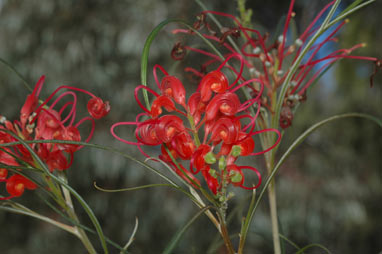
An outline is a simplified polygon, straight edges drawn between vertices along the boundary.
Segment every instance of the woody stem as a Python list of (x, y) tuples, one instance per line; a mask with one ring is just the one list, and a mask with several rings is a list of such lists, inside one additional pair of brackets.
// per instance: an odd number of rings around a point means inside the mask
[[(272, 179), (268, 187), (268, 194), (270, 210), (271, 223), (272, 227), (272, 234), (274, 249), (274, 254), (281, 254), (280, 240), (279, 235), (279, 229), (277, 211), (277, 205), (276, 194), (275, 181), (276, 180)], [(265, 154), (265, 157), (268, 175), (270, 175), (274, 167), (275, 158), (275, 154), (277, 150), (277, 147), (270, 152)], [(276, 105), (277, 97), (277, 93), (274, 91), (272, 91), (272, 95), (271, 102), (272, 112), (274, 112)], [(273, 143), (273, 138), (268, 137), (267, 140), (268, 145)], [(272, 115), (272, 121), (275, 116), (276, 115)], [(276, 89), (275, 85), (273, 89)]]
[[(65, 201), (66, 206), (65, 209), (69, 217), (74, 221), (79, 224), (79, 219), (76, 214), (74, 210), (74, 208), (70, 193), (63, 185), (62, 187), (62, 191), (64, 195)], [(81, 227), (75, 226), (76, 236), (80, 239), (84, 246), (87, 250), (89, 254), (95, 254), (97, 253), (94, 247), (90, 241), (86, 233)], [(62, 180), (67, 181), (65, 174), (64, 175), (61, 171), (59, 175), (59, 176)]]
[(232, 243), (230, 239), (226, 225), (225, 220), (223, 216), (223, 215), (219, 209), (218, 214), (219, 220), (221, 232), (221, 234), (223, 238), (226, 248), (228, 252), (228, 254), (235, 254)]
[[(268, 188), (268, 194), (270, 210), (270, 214), (272, 227), (272, 234), (274, 249), (274, 253), (277, 254), (281, 254), (280, 240), (279, 235), (279, 228), (278, 224), (277, 207), (276, 195), (275, 182), (273, 178)], [(272, 159), (271, 161), (267, 162), (267, 169), (269, 175), (271, 173), (274, 166), (274, 160)]]

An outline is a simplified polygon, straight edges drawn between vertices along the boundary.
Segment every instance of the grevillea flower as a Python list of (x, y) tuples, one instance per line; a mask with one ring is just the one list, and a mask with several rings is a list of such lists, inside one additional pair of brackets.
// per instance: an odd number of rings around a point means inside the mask
[[(0, 126), (0, 143), (7, 143), (21, 140), (30, 141), (48, 140), (77, 141), (75, 142), (83, 141), (88, 142), (91, 138), (93, 134), (95, 126), (94, 119), (98, 119), (104, 117), (110, 110), (110, 105), (86, 90), (68, 86), (62, 86), (56, 89), (46, 100), (39, 104), (39, 96), (46, 76), (42, 76), (36, 84), (32, 93), (28, 95), (25, 102), (20, 111), (20, 119), (13, 122), (6, 120), (5, 117), (1, 117)], [(33, 167), (40, 168), (25, 145), (18, 144), (7, 148), (0, 149), (0, 163), (7, 166), (12, 166), (17, 170), (13, 170), (14, 174), (9, 175), (9, 170), (0, 166), (0, 181), (5, 183), (6, 189), (10, 196), (0, 199), (8, 199), (22, 195), (25, 189), (34, 190), (38, 186), (27, 178), (17, 172), (22, 172), (17, 161), (25, 163)], [(33, 143), (29, 145), (40, 158), (48, 167), (51, 172), (55, 170), (64, 170), (71, 166), (73, 159), (73, 154), (82, 147), (76, 144), (52, 143)], [(87, 105), (89, 115), (81, 119), (76, 121), (77, 96), (75, 92), (80, 92), (88, 95), (91, 97)], [(86, 122), (90, 122), (90, 130), (85, 138), (82, 137), (78, 127)], [(17, 137), (12, 136), (11, 133)], [(57, 95), (56, 99), (53, 98)]]
[(108, 101), (104, 102), (103, 101), (101, 98), (97, 97), (94, 97), (88, 101), (87, 108), (89, 113), (93, 118), (98, 119), (99, 119), (105, 116), (109, 113), (110, 109), (110, 105)]
[[(259, 131), (254, 131), (257, 114), (251, 116), (248, 112), (248, 108), (255, 103), (259, 104), (263, 87), (262, 81), (258, 79), (246, 81), (241, 78), (241, 71), (237, 72), (233, 82), (229, 82), (229, 78), (225, 74), (223, 68), (229, 69), (228, 61), (232, 59), (238, 59), (242, 65), (242, 58), (234, 54), (228, 56), (219, 66), (202, 76), (201, 81), (188, 98), (182, 82), (174, 76), (169, 75), (165, 69), (159, 65), (154, 66), (154, 78), (157, 84), (158, 92), (144, 86), (137, 86), (134, 95), (138, 104), (144, 112), (139, 114), (134, 122), (121, 122), (114, 124), (111, 128), (112, 135), (119, 140), (130, 145), (136, 145), (145, 156), (150, 157), (142, 149), (143, 145), (154, 146), (161, 145), (160, 159), (168, 164), (171, 169), (189, 184), (196, 188), (201, 187), (201, 181), (195, 176), (201, 173), (206, 185), (214, 195), (223, 195), (223, 187), (231, 184), (245, 189), (252, 188), (244, 186), (244, 179), (243, 168), (252, 170), (259, 179), (253, 188), (257, 188), (261, 182), (261, 177), (257, 170), (248, 166), (238, 166), (234, 164), (239, 156), (247, 156), (265, 153), (277, 145), (280, 139), (280, 131), (273, 129), (267, 129)], [(262, 132), (273, 132), (277, 134), (278, 138), (276, 142), (266, 150), (254, 153), (255, 146), (254, 135)], [(136, 142), (123, 139), (116, 134), (115, 128), (121, 125), (135, 125)], [(259, 85), (258, 89), (251, 88), (258, 96), (242, 102), (236, 92), (240, 88), (249, 86), (252, 82), (257, 82)], [(137, 93), (142, 88), (154, 96), (150, 109), (142, 104)], [(164, 78), (160, 81), (156, 72), (158, 68), (162, 73)], [(237, 182), (237, 171), (242, 178)]]
[[(374, 70), (370, 78), (370, 84), (373, 85), (373, 79), (377, 71), (381, 69), (381, 61), (374, 57), (360, 56), (351, 54), (357, 49), (366, 46), (362, 42), (349, 48), (341, 49), (330, 52), (322, 49), (328, 44), (337, 42), (336, 34), (349, 20), (338, 21), (332, 30), (322, 34), (315, 44), (305, 51), (309, 41), (318, 29), (319, 22), (336, 1), (331, 1), (314, 17), (312, 21), (298, 37), (294, 39), (289, 38), (289, 33), (291, 21), (296, 14), (293, 10), (295, 0), (291, 0), (289, 8), (281, 34), (270, 37), (268, 33), (262, 34), (258, 29), (244, 27), (236, 17), (230, 14), (213, 11), (204, 11), (196, 17), (196, 21), (193, 28), (207, 40), (214, 44), (225, 57), (225, 62), (230, 56), (240, 58), (241, 63), (240, 70), (233, 65), (225, 66), (238, 75), (234, 83), (241, 79), (244, 83), (248, 80), (253, 80), (251, 85), (246, 85), (247, 89), (256, 88), (249, 93), (256, 97), (261, 94), (261, 105), (264, 110), (270, 111), (268, 116), (272, 114), (272, 104), (277, 96), (273, 96), (284, 83), (287, 88), (279, 118), (279, 126), (283, 129), (290, 127), (293, 120), (293, 112), (296, 105), (306, 100), (307, 90), (320, 76), (327, 69), (334, 63), (345, 58), (371, 61), (375, 63)], [(173, 60), (184, 60), (187, 51), (195, 52), (208, 58), (201, 64), (200, 71), (192, 67), (186, 67), (185, 70), (191, 73), (201, 80), (199, 87), (202, 102), (209, 102), (213, 93), (224, 93), (230, 87), (226, 78), (221, 73), (221, 67), (204, 75), (206, 68), (223, 61), (220, 56), (212, 52), (189, 46), (185, 43), (179, 41), (175, 44), (173, 52), (177, 52)], [(232, 23), (231, 27), (217, 28), (210, 20), (209, 15), (213, 15), (217, 18), (226, 19)], [(187, 34), (191, 36), (197, 35), (194, 31), (186, 29), (174, 29), (173, 34)], [(218, 111), (219, 106), (207, 108), (208, 119), (212, 119)], [(256, 91), (260, 83), (264, 86), (266, 91), (262, 94)], [(297, 64), (296, 68), (292, 74), (290, 66)], [(248, 77), (243, 77), (243, 67), (248, 71), (245, 72)], [(199, 111), (194, 111), (193, 115), (198, 118)], [(224, 114), (224, 105), (219, 111)], [(193, 101), (193, 109), (197, 103)], [(271, 42), (270, 38), (277, 38)], [(181, 36), (183, 41), (186, 36)], [(234, 40), (240, 37), (240, 40)], [(208, 109), (212, 109), (211, 113)]]

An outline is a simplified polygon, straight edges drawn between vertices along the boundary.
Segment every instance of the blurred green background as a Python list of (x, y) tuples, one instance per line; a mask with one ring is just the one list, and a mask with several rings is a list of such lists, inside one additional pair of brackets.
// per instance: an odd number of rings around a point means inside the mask
[[(135, 148), (115, 141), (109, 133), (110, 124), (120, 121), (132, 121), (139, 110), (133, 99), (133, 88), (140, 84), (140, 56), (146, 37), (155, 26), (166, 18), (182, 18), (193, 23), (194, 17), (201, 10), (194, 1), (172, 0), (109, 1), (105, 0), (61, 1), (42, 0), (38, 1), (0, 0), (0, 56), (13, 66), (33, 85), (43, 73), (47, 76), (41, 97), (46, 98), (57, 86), (65, 84), (87, 89), (111, 102), (112, 110), (106, 118), (98, 122), (92, 142), (118, 148), (140, 159), (145, 159)], [(347, 119), (332, 123), (311, 135), (288, 159), (278, 175), (277, 184), (279, 216), (283, 234), (300, 246), (315, 243), (323, 244), (334, 253), (363, 253), (382, 254), (382, 148), (381, 129), (369, 121), (357, 119)], [(160, 253), (177, 230), (197, 212), (196, 207), (183, 195), (170, 189), (160, 188), (112, 194), (99, 192), (93, 186), (94, 181), (105, 188), (119, 188), (161, 182), (160, 178), (132, 162), (109, 153), (85, 148), (76, 153), (73, 166), (68, 170), (70, 184), (90, 203), (103, 226), (105, 234), (122, 245), (127, 241), (134, 227), (135, 217), (139, 218), (139, 226), (135, 241), (130, 249), (132, 253)], [(314, 123), (334, 114), (357, 111), (382, 117), (381, 88), (381, 72), (375, 77), (374, 87), (370, 89), (369, 78), (373, 67), (370, 62), (343, 60), (308, 93), (308, 101), (299, 108), (292, 127), (288, 129), (279, 156), (302, 131)], [(69, 234), (37, 220), (0, 211), (0, 254), (40, 253), (86, 253), (80, 242)], [(368, 46), (359, 50), (354, 54), (382, 57), (382, 0), (351, 15), (351, 21), (341, 32), (339, 46), (348, 48), (357, 43), (366, 42)], [(0, 69), (0, 114), (15, 120), (28, 93), (17, 76), (1, 64)], [(216, 230), (206, 217), (201, 217), (183, 237), (175, 253), (207, 253), (216, 237)], [(251, 229), (246, 248), (246, 253), (272, 254), (272, 245), (267, 203), (265, 198)], [(254, 10), (253, 20), (271, 33), (288, 8), (289, 1), (254, 1), (247, 3)], [(167, 29), (154, 41), (150, 54), (149, 68), (158, 63), (168, 69), (173, 65), (169, 52), (177, 39)], [(302, 31), (327, 1), (300, 1), (295, 6), (298, 29)], [(57, 218), (32, 191), (17, 200), (49, 216)], [(236, 1), (204, 1), (209, 9), (237, 14)], [(238, 192), (230, 207), (247, 203), (248, 192)], [(243, 211), (239, 211), (233, 218), (230, 230), (237, 233)], [(91, 224), (77, 203), (76, 208), (86, 224)], [(118, 131), (127, 137), (133, 129), (123, 128)], [(294, 253), (293, 247), (285, 243), (286, 253)], [(305, 253), (324, 253), (316, 248)], [(223, 248), (215, 253), (225, 253)]]

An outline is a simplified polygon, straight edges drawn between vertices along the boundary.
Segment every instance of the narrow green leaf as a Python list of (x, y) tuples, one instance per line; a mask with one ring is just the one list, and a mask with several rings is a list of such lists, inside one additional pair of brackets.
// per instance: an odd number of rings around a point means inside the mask
[[(279, 237), (280, 239), (280, 235), (284, 234), (282, 225), (280, 219), (279, 215), (277, 218), (277, 219), (279, 230)], [(282, 254), (286, 254), (286, 250), (284, 241), (280, 241), (280, 245), (281, 251)]]
[(127, 252), (128, 247), (131, 245), (134, 240), (136, 232), (137, 232), (138, 226), (138, 219), (136, 216), (136, 222), (132, 233), (128, 241), (124, 247), (123, 246), (123, 251), (121, 251), (121, 254), (123, 254), (126, 250)]
[(195, 216), (191, 218), (191, 220), (186, 223), (174, 236), (166, 248), (163, 252), (163, 254), (171, 254), (173, 250), (176, 246), (179, 241), (183, 235), (192, 224), (203, 214), (208, 210), (212, 208), (214, 208), (210, 206), (209, 206), (202, 208)]
[[(142, 53), (141, 62), (141, 81), (142, 85), (147, 86), (147, 78), (148, 62), (149, 54), (151, 46), (152, 43), (157, 36), (160, 31), (167, 25), (171, 23), (177, 23), (181, 24), (185, 26), (189, 29), (191, 30), (205, 42), (221, 59), (224, 59), (224, 57), (213, 45), (210, 41), (209, 41), (202, 35), (185, 21), (177, 19), (168, 19), (163, 21), (158, 25), (157, 25), (149, 35), (146, 40)], [(151, 109), (148, 97), (148, 94), (146, 90), (142, 90), (146, 106), (149, 111)]]
[[(168, 24), (173, 22), (177, 22), (176, 20), (172, 19), (168, 19), (163, 21), (158, 25), (157, 25), (149, 35), (146, 40), (142, 53), (141, 60), (141, 81), (142, 85), (147, 86), (147, 79), (148, 59), (151, 45), (153, 41), (161, 30), (164, 27)], [(147, 92), (146, 90), (143, 90), (143, 94), (146, 106), (149, 111), (151, 109), (150, 105)]]
[(57, 221), (51, 219), (47, 217), (37, 213), (19, 204), (19, 208), (14, 208), (1, 205), (0, 206), (0, 210), (4, 210), (5, 211), (28, 216), (35, 218), (53, 225), (62, 229), (74, 235), (77, 235), (74, 227), (67, 225)]
[[(63, 140), (33, 140), (31, 141), (22, 141), (26, 144), (42, 143), (69, 144), (74, 144), (89, 147), (96, 148), (102, 150), (108, 151), (119, 155), (123, 157), (133, 161), (147, 169), (148, 169), (156, 174), (171, 184), (177, 185), (173, 181), (164, 175), (163, 174), (146, 163), (137, 159), (134, 157), (124, 153), (114, 148), (100, 145), (96, 144), (92, 144), (84, 142), (69, 141)], [(0, 147), (8, 147), (16, 145), (22, 144), (21, 142), (17, 141), (16, 142), (2, 143), (1, 142)]]
[(134, 187), (125, 188), (117, 189), (106, 189), (99, 186), (94, 181), (94, 187), (98, 190), (105, 192), (113, 193), (114, 192), (122, 192), (126, 191), (139, 190), (147, 188), (158, 187), (163, 187), (163, 186), (176, 188), (176, 186), (169, 184), (151, 184)]
[(345, 113), (347, 114), (336, 115), (323, 120), (315, 124), (309, 128), (296, 139), (282, 156), (272, 171), (269, 175), (260, 193), (254, 206), (249, 208), (248, 212), (249, 216), (246, 217), (246, 222), (242, 228), (241, 233), (243, 240), (241, 238), (240, 242), (245, 240), (251, 222), (259, 204), (262, 198), (268, 187), (278, 170), (286, 159), (298, 145), (302, 143), (311, 133), (320, 127), (335, 120), (346, 118), (357, 117), (367, 119), (372, 121), (382, 128), (382, 120), (370, 115), (361, 113)]
[(363, 0), (356, 0), (353, 2), (338, 15), (341, 15), (351, 10), (361, 3)]
[[(350, 15), (356, 11), (376, 1), (374, 0), (370, 0), (358, 5), (357, 5), (358, 3), (355, 5), (352, 4), (347, 8), (339, 15), (328, 24), (328, 26), (331, 26)], [(357, 0), (356, 0), (355, 2), (362, 2)], [(350, 7), (352, 8), (349, 8)]]
[(316, 247), (321, 249), (325, 251), (326, 253), (331, 254), (331, 253), (327, 248), (320, 244), (318, 244), (312, 243), (314, 244), (310, 244), (302, 248), (294, 254), (300, 254), (305, 253), (303, 252), (311, 248)]
[(252, 218), (252, 211), (254, 210), (256, 198), (256, 189), (253, 189), (252, 193), (252, 197), (250, 203), (247, 213), (247, 215), (243, 220), (240, 233), (240, 238), (238, 252), (241, 253), (243, 252), (246, 239), (249, 228)]
[(9, 63), (5, 60), (1, 58), (0, 59), (0, 63), (4, 64), (5, 66), (13, 72), (22, 80), (25, 87), (29, 92), (32, 92), (33, 90), (24, 77)]
[[(292, 246), (296, 248), (298, 250), (302, 249), (295, 243), (282, 234), (279, 234), (280, 238), (287, 242), (288, 243)], [(302, 252), (301, 254), (303, 254)]]
[(282, 35), (284, 27), (284, 24), (286, 20), (286, 15), (282, 15), (277, 24), (275, 31), (270, 39), (270, 43), (271, 41), (272, 43), (277, 41), (278, 40), (278, 36)]
[(51, 173), (47, 166), (44, 163), (39, 157), (33, 149), (23, 140), (12, 132), (7, 130), (2, 130), (2, 131), (7, 133), (14, 137), (17, 140), (30, 152), (34, 159), (41, 167), (44, 171), (46, 175), (50, 176), (51, 178), (62, 186), (63, 186), (76, 198), (83, 208), (88, 215), (94, 226), (95, 227), (102, 245), (105, 254), (108, 254), (108, 251), (104, 235), (101, 227), (94, 213), (87, 203), (86, 202), (72, 187), (67, 184), (61, 179), (55, 175)]

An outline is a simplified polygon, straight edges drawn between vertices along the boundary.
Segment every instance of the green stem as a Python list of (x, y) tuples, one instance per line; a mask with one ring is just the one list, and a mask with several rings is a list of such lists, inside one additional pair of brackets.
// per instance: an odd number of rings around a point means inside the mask
[(201, 144), (200, 140), (198, 136), (198, 131), (197, 133), (196, 127), (194, 122), (194, 118), (191, 116), (193, 115), (187, 114), (187, 117), (191, 127), (192, 133), (193, 131), (194, 139), (195, 143), (197, 147)]

